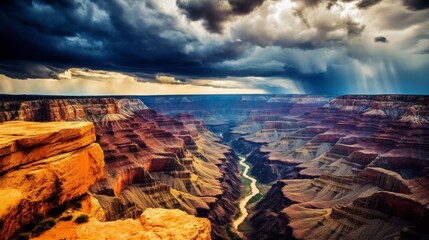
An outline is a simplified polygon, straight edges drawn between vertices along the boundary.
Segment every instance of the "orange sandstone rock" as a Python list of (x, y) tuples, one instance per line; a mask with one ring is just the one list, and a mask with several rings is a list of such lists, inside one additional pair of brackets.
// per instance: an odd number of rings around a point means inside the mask
[(80, 224), (75, 223), (72, 221), (66, 222), (60, 221), (51, 229), (45, 232), (33, 240), (66, 239), (104, 240), (110, 239), (133, 240), (187, 240), (191, 239), (196, 240), (207, 240), (211, 239), (210, 235), (211, 231), (210, 221), (205, 218), (199, 218), (188, 214), (183, 211), (176, 209), (147, 208), (141, 215), (139, 219), (129, 219), (106, 222), (101, 222), (94, 218), (90, 218), (89, 222)]
[[(0, 232), (1, 239), (7, 239), (24, 225), (29, 224), (44, 216), (52, 209), (84, 194), (103, 175), (104, 155), (100, 145), (91, 142), (95, 141), (93, 123), (72, 123), (68, 122), (46, 123), (10, 122), (0, 124), (0, 141), (2, 148), (0, 159), (1, 172), (0, 181), (0, 221), (2, 225)], [(28, 155), (23, 154), (19, 152), (27, 153)]]
[(198, 218), (190, 215), (180, 210), (157, 209), (149, 208), (143, 212), (139, 220), (125, 219), (127, 220), (119, 220), (112, 222), (100, 222), (92, 219), (88, 224), (84, 224), (76, 229), (77, 235), (79, 239), (95, 240), (104, 239), (133, 239), (154, 240), (158, 239), (167, 240), (186, 240), (190, 239), (201, 240), (206, 240), (210, 239), (210, 233), (211, 229), (209, 220), (204, 218)]

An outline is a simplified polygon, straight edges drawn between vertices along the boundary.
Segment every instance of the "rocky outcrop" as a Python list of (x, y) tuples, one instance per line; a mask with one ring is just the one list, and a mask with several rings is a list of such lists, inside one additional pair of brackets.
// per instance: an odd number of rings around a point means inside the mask
[(86, 193), (91, 185), (103, 176), (104, 159), (103, 152), (99, 145), (95, 143), (95, 133), (93, 123), (79, 122), (68, 123), (64, 122), (48, 123), (18, 122), (7, 122), (0, 124), (0, 134), (1, 150), (0, 161), (1, 165), (0, 188), (1, 207), (0, 212), (0, 235), (2, 239), (7, 239), (22, 227), (38, 221), (47, 215), (49, 211), (70, 201)]
[(75, 239), (96, 240), (119, 239), (160, 240), (169, 239), (186, 240), (190, 239), (201, 240), (209, 240), (211, 232), (210, 221), (204, 218), (198, 218), (187, 214), (181, 210), (173, 209), (147, 208), (137, 219), (126, 219), (107, 222), (103, 222), (91, 217), (87, 223), (79, 224), (72, 222), (60, 221), (52, 228), (33, 240), (50, 239)]
[(119, 220), (112, 222), (100, 222), (96, 220), (92, 220), (76, 229), (76, 234), (79, 239), (97, 240), (102, 239), (145, 239), (149, 240), (156, 239), (169, 239), (186, 240), (190, 239), (201, 240), (207, 240), (211, 239), (210, 235), (211, 231), (209, 220), (202, 218), (197, 218), (187, 214), (180, 210), (154, 209), (148, 207), (138, 219), (134, 220), (133, 219)]

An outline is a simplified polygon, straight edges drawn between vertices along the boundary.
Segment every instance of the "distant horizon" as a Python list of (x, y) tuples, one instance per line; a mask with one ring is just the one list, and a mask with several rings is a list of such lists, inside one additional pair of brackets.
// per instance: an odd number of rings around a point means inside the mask
[(20, 99), (20, 97), (51, 98), (103, 98), (117, 98), (121, 97), (125, 98), (140, 97), (182, 97), (205, 96), (317, 96), (330, 97), (353, 96), (420, 96), (424, 97), (429, 96), (429, 94), (388, 94), (390, 93), (382, 94), (341, 94), (337, 95), (321, 94), (287, 94), (289, 93), (281, 94), (276, 93), (260, 94), (178, 94), (156, 95), (101, 95), (103, 94), (97, 95), (56, 95), (34, 94), (14, 94), (0, 93), (0, 99), (7, 99), (8, 96), (13, 98)]

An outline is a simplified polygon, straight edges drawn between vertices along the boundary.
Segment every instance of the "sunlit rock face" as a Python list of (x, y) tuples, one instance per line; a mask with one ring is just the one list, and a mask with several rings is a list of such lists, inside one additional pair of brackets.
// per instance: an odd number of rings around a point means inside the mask
[(226, 234), (225, 228), (235, 210), (234, 202), (240, 195), (239, 183), (236, 157), (227, 146), (221, 144), (219, 138), (206, 130), (204, 122), (189, 115), (183, 115), (176, 118), (165, 117), (148, 108), (139, 99), (87, 98), (78, 98), (74, 99), (43, 99), (27, 101), (12, 100), (1, 102), (1, 122), (16, 119), (30, 121), (89, 121), (94, 123), (98, 142), (103, 150), (105, 157), (104, 177), (91, 187), (91, 191), (103, 207), (107, 220), (115, 220), (121, 218), (138, 218), (146, 208), (178, 208), (190, 214), (209, 218), (212, 224), (212, 238), (223, 238)]
[(210, 240), (211, 229), (209, 220), (205, 218), (199, 218), (189, 215), (182, 211), (177, 209), (158, 209), (148, 208), (141, 215), (138, 219), (117, 220), (112, 222), (100, 222), (94, 219), (86, 224), (79, 226), (76, 231), (77, 239), (86, 239), (90, 240), (105, 239), (125, 239), (158, 240), (169, 239), (186, 240), (190, 239), (201, 240)]
[(0, 233), (1, 239), (7, 239), (22, 227), (39, 220), (46, 216), (49, 211), (70, 201), (86, 193), (90, 187), (103, 176), (104, 158), (102, 148), (95, 142), (95, 130), (93, 124), (88, 122), (52, 122), (48, 123), (20, 122), (13, 121), (0, 124), (0, 202)]
[(183, 211), (176, 209), (148, 208), (136, 220), (131, 218), (105, 222), (92, 217), (90, 217), (88, 222), (80, 224), (72, 222), (60, 221), (55, 226), (34, 239), (34, 240), (57, 239), (74, 239), (97, 240), (101, 239), (150, 240), (161, 240), (168, 239), (187, 240), (191, 239), (200, 240), (210, 240), (211, 230), (210, 221), (205, 218), (199, 218), (188, 214)]

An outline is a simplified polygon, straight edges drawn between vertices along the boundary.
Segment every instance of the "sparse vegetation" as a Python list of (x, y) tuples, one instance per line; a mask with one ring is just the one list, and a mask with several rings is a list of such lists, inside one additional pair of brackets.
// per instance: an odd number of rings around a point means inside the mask
[(231, 228), (232, 227), (231, 224), (228, 224), (226, 228), (226, 231), (229, 237), (233, 240), (241, 240), (243, 239), (239, 237)]
[(80, 202), (76, 200), (72, 201), (68, 203), (67, 202), (66, 209), (71, 208), (75, 210), (78, 210), (82, 208), (82, 206), (81, 202)]
[(233, 220), (234, 219), (238, 219), (241, 215), (242, 214), (240, 210), (239, 212), (238, 206), (236, 211), (235, 212)]
[(261, 198), (262, 200), (263, 195), (260, 193), (257, 194), (251, 198), (249, 200), (247, 204), (252, 204), (258, 202)]
[(56, 224), (56, 220), (53, 218), (48, 218), (42, 221), (36, 226), (32, 232), (33, 237), (34, 236), (38, 236), (47, 230), (51, 229)]
[(74, 217), (71, 215), (67, 215), (62, 217), (58, 220), (61, 221), (69, 221)]
[(21, 233), (17, 236), (16, 240), (29, 240), (31, 235), (30, 233)]
[(84, 223), (89, 221), (89, 219), (88, 215), (84, 214), (82, 214), (78, 216), (75, 220), (76, 223), (81, 224), (79, 223)]

